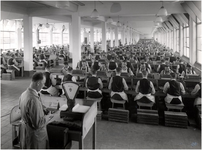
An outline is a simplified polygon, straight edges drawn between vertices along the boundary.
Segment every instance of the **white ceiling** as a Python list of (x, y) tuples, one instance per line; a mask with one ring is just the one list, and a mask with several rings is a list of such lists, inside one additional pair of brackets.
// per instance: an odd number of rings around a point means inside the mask
[[(41, 0), (39, 1), (13, 1), (15, 2), (7, 1), (2, 1), (1, 12), (1, 19), (17, 19), (22, 18), (23, 14), (28, 14), (36, 18), (32, 22), (37, 23), (43, 20), (43, 18), (45, 22), (48, 18), (50, 22), (71, 22), (71, 14), (77, 12), (78, 12), (81, 17), (83, 21), (82, 23), (88, 25), (94, 25), (98, 26), (102, 22), (99, 20), (94, 20), (89, 18), (94, 8), (94, 1), (62, 1), (64, 2), (58, 1), (45, 1)], [(154, 24), (155, 16), (162, 5), (162, 1), (116, 1), (116, 2), (120, 3), (121, 7), (121, 11), (117, 13), (111, 13), (110, 8), (115, 1), (102, 1), (96, 1), (96, 7), (100, 16), (106, 21), (109, 16), (116, 22), (118, 21), (118, 15), (119, 17), (119, 21), (123, 24), (127, 25), (132, 28), (144, 34), (151, 34), (154, 29), (155, 29)], [(172, 14), (184, 13), (186, 11), (182, 7), (179, 0), (173, 1), (164, 1), (163, 4), (167, 10), (169, 15)], [(60, 8), (65, 5), (67, 7)], [(166, 20), (166, 18), (163, 19)]]

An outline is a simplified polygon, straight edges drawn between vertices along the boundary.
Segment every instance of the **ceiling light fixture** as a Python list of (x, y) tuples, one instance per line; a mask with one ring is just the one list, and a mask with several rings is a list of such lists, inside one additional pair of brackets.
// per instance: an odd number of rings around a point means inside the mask
[(119, 20), (119, 16), (118, 15), (118, 19), (117, 26), (120, 27), (121, 27), (121, 24)]
[(168, 11), (164, 8), (163, 4), (163, 0), (162, 2), (162, 6), (158, 12), (157, 16), (164, 17), (168, 15), (167, 12)]
[(155, 21), (157, 23), (162, 23), (163, 21), (162, 17), (157, 17)]
[(120, 11), (121, 11), (121, 7), (120, 3), (114, 2), (116, 3), (113, 3), (110, 9), (111, 14), (112, 13), (116, 13)]
[(97, 18), (99, 16), (98, 12), (96, 8), (96, 2), (94, 0), (94, 9), (92, 13), (91, 14), (91, 18)]
[(112, 23), (113, 21), (113, 20), (110, 16), (107, 20), (107, 23)]

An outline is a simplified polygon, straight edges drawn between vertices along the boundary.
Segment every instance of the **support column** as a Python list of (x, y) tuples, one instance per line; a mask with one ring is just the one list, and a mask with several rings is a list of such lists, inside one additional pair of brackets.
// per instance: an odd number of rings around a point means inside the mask
[(113, 47), (113, 28), (110, 28), (110, 47)]
[(49, 34), (49, 45), (53, 45), (53, 28), (51, 26), (48, 34)]
[[(26, 72), (29, 72), (33, 70), (33, 53), (32, 38), (32, 17), (28, 16), (29, 15), (24, 15), (23, 19), (24, 33), (24, 70), (26, 75)], [(28, 75), (30, 75), (29, 73)]]
[(22, 47), (22, 33), (21, 28), (18, 28), (16, 32), (17, 36), (17, 49), (21, 49)]
[(62, 46), (63, 44), (63, 28), (60, 33), (60, 42)]
[(197, 55), (195, 40), (196, 42), (196, 32), (194, 32), (194, 22), (191, 16), (189, 19), (189, 53), (190, 63), (193, 65), (196, 61), (196, 53)]
[(122, 29), (121, 36), (121, 42), (123, 46), (124, 44), (124, 40), (125, 42), (124, 37), (124, 33), (125, 33), (124, 29)]
[(69, 23), (69, 51), (71, 54), (73, 50), (72, 49), (72, 24)]
[(75, 69), (77, 65), (77, 64), (81, 59), (81, 18), (78, 13), (73, 13), (72, 16), (72, 34), (73, 32), (72, 37), (72, 48), (73, 56), (72, 54), (73, 58), (72, 56), (73, 60), (73, 64), (72, 65), (73, 69)]
[(90, 31), (90, 44), (91, 52), (94, 52), (94, 28), (95, 27), (91, 26)]
[(39, 49), (39, 42), (38, 44), (39, 38), (39, 30), (38, 27), (35, 31), (35, 35), (36, 41), (35, 39), (36, 43), (35, 44), (37, 49)]
[(107, 52), (106, 43), (106, 22), (102, 22), (102, 51), (103, 49), (106, 53)]
[(118, 42), (118, 27), (116, 25), (115, 30), (115, 47), (118, 47), (119, 43)]
[(182, 29), (183, 24), (180, 24), (179, 27), (179, 50), (180, 56), (183, 56), (183, 27)]

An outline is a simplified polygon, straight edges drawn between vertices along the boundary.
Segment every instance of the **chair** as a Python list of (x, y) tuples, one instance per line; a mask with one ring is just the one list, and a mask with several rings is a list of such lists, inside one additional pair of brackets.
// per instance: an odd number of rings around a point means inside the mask
[(99, 112), (100, 111), (102, 110), (101, 103), (102, 97), (100, 98), (94, 98), (86, 97), (86, 100), (97, 101), (98, 105)]
[(123, 105), (123, 109), (125, 109), (125, 106), (126, 100), (124, 100), (119, 96), (121, 95), (116, 94), (114, 95), (112, 95), (114, 96), (110, 98), (110, 100), (112, 103), (112, 108), (114, 108), (114, 104), (116, 103), (117, 104), (122, 104)]
[(170, 108), (172, 110), (179, 110), (181, 112), (184, 106), (184, 104), (183, 103), (179, 104), (172, 104), (166, 103), (166, 106), (169, 112)]
[(16, 106), (14, 106), (11, 111), (10, 116), (10, 123), (12, 126), (12, 144), (13, 148), (20, 148), (20, 131), (21, 121), (20, 123), (21, 117), (21, 110), (20, 110), (18, 105)]

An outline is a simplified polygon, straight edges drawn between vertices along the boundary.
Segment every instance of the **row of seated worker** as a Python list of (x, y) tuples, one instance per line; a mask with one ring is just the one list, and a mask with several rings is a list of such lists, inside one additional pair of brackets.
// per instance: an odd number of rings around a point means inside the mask
[(47, 66), (53, 65), (53, 61), (55, 60), (55, 61), (59, 60), (68, 61), (70, 60), (70, 53), (66, 50), (68, 49), (65, 49), (64, 45), (62, 46), (61, 47), (56, 45), (55, 47), (54, 45), (49, 47), (44, 47), (43, 50), (40, 46), (39, 49), (33, 48), (33, 64), (35, 69), (41, 62), (44, 63), (44, 67), (45, 66), (49, 65)]
[[(162, 81), (162, 89), (156, 90), (152, 81), (147, 78), (148, 74), (146, 71), (143, 71), (143, 77), (136, 80), (136, 86), (129, 90), (129, 86), (126, 81), (124, 77), (121, 76), (121, 68), (117, 68), (115, 73), (109, 80), (107, 87), (104, 87), (104, 83), (102, 79), (97, 77), (97, 73), (93, 68), (90, 75), (84, 79), (83, 83), (84, 87), (80, 87), (80, 91), (86, 92), (86, 96), (90, 98), (102, 98), (101, 102), (102, 101), (106, 101), (105, 93), (109, 94), (110, 98), (116, 99), (117, 100), (129, 102), (129, 94), (134, 96), (132, 100), (137, 101), (144, 103), (150, 103), (154, 105), (157, 101), (156, 97), (165, 97), (163, 102), (175, 105), (179, 105), (179, 104), (183, 105), (183, 98), (188, 98), (189, 100), (193, 100), (193, 109), (196, 106), (201, 105), (201, 81), (193, 82), (187, 82), (192, 86), (188, 93), (186, 93), (186, 89), (188, 89), (184, 84), (176, 79), (176, 75), (173, 73), (171, 73), (171, 80), (160, 80), (157, 82)], [(41, 93), (45, 94), (49, 94), (53, 96), (59, 96), (64, 94), (61, 84), (68, 81), (78, 82), (76, 78), (73, 74), (73, 70), (70, 66), (68, 69), (69, 72), (65, 75), (51, 74), (47, 69), (45, 73), (46, 75), (46, 81), (45, 86), (41, 92)], [(146, 97), (146, 100), (141, 98)]]
[(1, 51), (1, 73), (7, 73), (7, 70), (14, 70), (16, 71), (15, 75), (19, 76), (20, 74), (20, 70), (24, 67), (23, 58), (23, 54), (22, 50), (12, 50), (14, 51), (9, 51), (5, 52)]
[(161, 75), (168, 75), (173, 72), (176, 73), (183, 78), (187, 75), (196, 75), (196, 73), (194, 69), (189, 63), (185, 63), (181, 60), (179, 58), (179, 62), (178, 64), (174, 63), (176, 64), (166, 63), (169, 62), (161, 58), (161, 61), (146, 61), (149, 59), (142, 58), (140, 61), (136, 60), (132, 57), (126, 58), (128, 57), (123, 58), (116, 55), (113, 56), (108, 59), (106, 55), (99, 55), (94, 55), (96, 56), (90, 59), (86, 58), (86, 56), (83, 56), (81, 61), (77, 64), (77, 68), (86, 72), (92, 67), (96, 70), (99, 71), (109, 71), (114, 70), (118, 67), (122, 67), (122, 72), (125, 72), (129, 74), (129, 76), (135, 75), (135, 76), (145, 70), (149, 73), (158, 73)]

